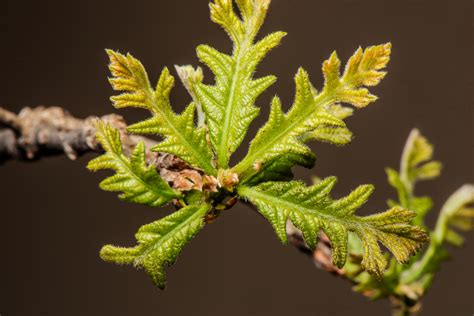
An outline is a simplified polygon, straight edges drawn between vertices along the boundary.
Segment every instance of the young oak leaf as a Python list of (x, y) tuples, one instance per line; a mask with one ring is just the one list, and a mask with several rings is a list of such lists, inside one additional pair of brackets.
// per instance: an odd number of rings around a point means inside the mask
[(206, 140), (206, 128), (196, 128), (194, 120), (196, 109), (195, 103), (190, 104), (181, 115), (175, 114), (171, 107), (169, 97), (174, 84), (174, 77), (170, 75), (168, 69), (164, 68), (159, 79), (156, 89), (152, 89), (146, 72), (142, 64), (130, 54), (124, 55), (107, 49), (110, 59), (109, 67), (113, 77), (109, 80), (115, 90), (127, 92), (111, 98), (116, 108), (137, 107), (148, 109), (154, 116), (150, 119), (130, 126), (127, 130), (133, 133), (148, 134), (157, 134), (163, 136), (164, 140), (151, 150), (174, 154), (194, 167), (204, 170), (208, 175), (216, 175), (216, 171), (212, 163), (213, 158), (211, 150)]
[(153, 206), (161, 206), (176, 198), (180, 198), (181, 194), (170, 187), (166, 181), (161, 178), (154, 166), (148, 166), (146, 161), (145, 152), (145, 146), (143, 142), (138, 143), (131, 154), (129, 158), (123, 154), (119, 131), (102, 122), (98, 121), (96, 126), (97, 128), (97, 138), (106, 153), (88, 162), (88, 170), (96, 171), (102, 169), (112, 169), (116, 171), (116, 174), (107, 178), (100, 183), (100, 187), (104, 190), (109, 191), (119, 191), (124, 193), (119, 196), (121, 200)]
[[(474, 229), (474, 208), (471, 206), (474, 205), (474, 185), (470, 184), (465, 184), (449, 197), (445, 204), (442, 207), (435, 231), (435, 238), (440, 241), (447, 241), (457, 246), (462, 246), (464, 239), (461, 235), (456, 232), (453, 228), (463, 231), (469, 231)], [(444, 234), (444, 240), (442, 237)]]
[(318, 127), (325, 126), (345, 127), (345, 123), (340, 119), (330, 114), (327, 109), (319, 104), (315, 97), (306, 70), (300, 69), (295, 77), (296, 91), (295, 102), (287, 114), (283, 113), (280, 100), (277, 96), (273, 100), (269, 120), (258, 132), (251, 144), (247, 156), (238, 164), (233, 169), (236, 173), (240, 174), (242, 179), (251, 176), (259, 171), (254, 168), (255, 164), (264, 164), (278, 157), (282, 157), (288, 154), (307, 155), (312, 152), (304, 143), (301, 137), (307, 135)]
[(334, 51), (329, 59), (323, 63), (323, 71), (325, 79), (325, 85), (322, 94), (327, 93), (340, 102), (351, 104), (359, 108), (367, 106), (370, 103), (375, 101), (377, 97), (371, 94), (368, 89), (362, 87), (365, 86), (375, 86), (385, 77), (386, 72), (380, 70), (385, 68), (390, 59), (391, 47), (391, 43), (382, 45), (372, 46), (365, 49), (359, 48), (349, 60), (346, 66), (343, 76), (340, 78), (340, 70), (341, 62)]
[[(414, 210), (418, 214), (413, 223), (417, 225), (422, 225), (424, 218), (433, 205), (432, 199), (428, 197), (415, 197), (414, 192), (415, 186), (417, 181), (422, 180), (432, 179), (440, 175), (442, 164), (438, 161), (432, 160), (433, 154), (433, 147), (430, 143), (417, 129), (413, 129), (410, 134), (404, 147), (400, 167), (400, 173), (390, 168), (386, 168), (387, 175), (389, 184), (396, 189), (398, 196), (398, 204), (406, 208)], [(396, 201), (389, 201), (389, 205), (397, 205)]]
[[(474, 210), (468, 206), (474, 202), (474, 185), (466, 184), (449, 197), (440, 212), (435, 230), (430, 233), (431, 238), (426, 251), (416, 257), (408, 265), (401, 267), (394, 260), (390, 261), (390, 265), (385, 273), (382, 281), (365, 273), (361, 273), (359, 261), (363, 253), (362, 243), (356, 243), (356, 238), (352, 238), (354, 234), (349, 234), (349, 250), (351, 259), (344, 269), (344, 274), (356, 284), (355, 290), (373, 299), (385, 298), (395, 295), (409, 298), (414, 301), (419, 302), (434, 280), (435, 274), (443, 261), (447, 260), (450, 256), (445, 246), (449, 243), (458, 246), (463, 245), (464, 238), (458, 231), (464, 231), (474, 228)], [(402, 207), (416, 212), (416, 216), (411, 221), (412, 225), (426, 227), (423, 220), (428, 211), (432, 208), (433, 202), (431, 198), (426, 196), (420, 197), (415, 196), (414, 192), (416, 181), (425, 178), (407, 176), (411, 174), (418, 174), (417, 168), (426, 164), (432, 165), (433, 147), (417, 130), (413, 130), (408, 138), (403, 154), (400, 173), (390, 168), (386, 169), (389, 183), (398, 191), (398, 201), (389, 200), (389, 206), (396, 208)], [(439, 174), (439, 167), (437, 171), (435, 175)]]
[[(441, 262), (449, 257), (445, 248), (446, 242), (458, 246), (462, 246), (464, 241), (464, 237), (454, 230), (468, 231), (474, 228), (474, 210), (471, 205), (474, 205), (474, 184), (465, 184), (451, 195), (444, 204), (441, 210), (434, 230), (431, 235), (431, 241), (426, 251), (420, 260), (414, 264), (401, 275), (401, 281), (405, 283), (410, 283), (426, 277), (433, 279), (435, 271), (439, 269)], [(439, 254), (447, 254), (442, 256)]]
[(442, 164), (438, 161), (432, 161), (433, 153), (433, 146), (426, 138), (422, 136), (418, 129), (413, 129), (408, 138), (405, 147), (403, 151), (400, 174), (402, 179), (407, 185), (408, 188), (412, 188), (418, 180), (426, 180), (438, 177), (442, 168)]
[[(387, 44), (369, 47), (364, 50), (360, 47), (349, 60), (342, 78), (339, 77), (340, 62), (335, 52), (331, 56), (323, 65), (323, 71), (326, 80), (326, 84), (323, 91), (333, 95), (339, 102), (343, 102), (351, 104), (357, 107), (363, 107), (376, 100), (375, 96), (371, 95), (367, 89), (358, 87), (365, 86), (376, 86), (385, 76), (387, 72), (381, 71), (388, 63), (392, 44), (388, 43)], [(311, 139), (327, 142), (337, 145), (344, 145), (348, 143), (352, 140), (352, 132), (346, 127), (329, 126), (321, 125), (301, 139), (305, 142)], [(325, 106), (329, 112), (340, 119), (344, 119), (353, 114), (353, 110), (349, 108), (336, 103), (331, 103)], [(317, 92), (314, 88), (315, 95), (317, 96)]]
[(242, 20), (234, 11), (232, 1), (228, 0), (217, 0), (210, 4), (211, 12), (211, 19), (222, 27), (228, 33), (234, 44), (232, 55), (224, 54), (209, 46), (203, 44), (197, 48), (197, 54), (201, 62), (208, 66), (215, 76), (215, 85), (207, 85), (203, 83), (196, 83), (194, 89), (206, 115), (212, 145), (217, 156), (218, 168), (227, 168), (231, 154), (237, 149), (243, 140), (250, 124), (258, 114), (260, 110), (254, 104), (257, 98), (270, 86), (277, 80), (275, 76), (268, 76), (257, 79), (252, 78), (258, 64), (271, 49), (277, 46), (286, 34), (282, 32), (275, 32), (254, 43), (255, 38), (264, 20), (270, 1), (244, 0), (236, 2), (241, 12)]
[(139, 244), (132, 248), (126, 248), (107, 245), (102, 248), (100, 255), (103, 260), (119, 264), (131, 264), (138, 268), (143, 268), (149, 274), (153, 281), (160, 289), (164, 289), (166, 284), (165, 273), (165, 266), (169, 266), (173, 264), (184, 246), (204, 227), (204, 218), (210, 206), (205, 204), (203, 205), (189, 205), (170, 215), (153, 223), (142, 226), (135, 236)]
[(354, 232), (362, 242), (364, 250), (362, 267), (371, 273), (382, 276), (387, 263), (377, 243), (380, 242), (391, 251), (397, 260), (403, 263), (407, 262), (411, 255), (417, 252), (425, 241), (428, 240), (428, 235), (420, 228), (409, 225), (410, 220), (416, 215), (414, 212), (400, 208), (393, 208), (383, 213), (362, 217), (355, 215), (355, 211), (364, 204), (373, 191), (373, 186), (365, 185), (359, 187), (346, 197), (338, 200), (331, 199), (329, 195), (336, 181), (336, 177), (330, 177), (313, 186), (307, 187), (303, 182), (266, 182), (254, 187), (239, 186), (238, 193), (241, 197), (250, 201), (255, 205), (260, 213), (271, 223), (282, 243), (287, 243), (286, 224), (289, 220), (302, 231), (305, 242), (312, 249), (316, 247), (318, 233), (321, 229), (331, 241), (333, 252), (333, 264), (341, 269), (346, 262), (348, 238), (348, 232)]
[(287, 114), (282, 113), (279, 99), (275, 98), (273, 102), (269, 120), (260, 130), (251, 144), (247, 156), (233, 169), (243, 178), (251, 176), (259, 172), (251, 167), (256, 164), (263, 164), (277, 156), (289, 153), (302, 154), (310, 150), (304, 143), (312, 139), (326, 141), (340, 145), (346, 144), (352, 138), (352, 134), (346, 127), (343, 119), (353, 113), (338, 103), (348, 103), (358, 107), (363, 107), (376, 99), (364, 86), (372, 86), (378, 84), (385, 74), (381, 69), (385, 67), (389, 60), (390, 50), (390, 44), (368, 47), (364, 52), (360, 49), (350, 58), (343, 76), (340, 78), (340, 61), (335, 53), (322, 65), (325, 81), (324, 89), (319, 94), (309, 80), (308, 75), (303, 69), (299, 70), (295, 78), (297, 92), (294, 103)]

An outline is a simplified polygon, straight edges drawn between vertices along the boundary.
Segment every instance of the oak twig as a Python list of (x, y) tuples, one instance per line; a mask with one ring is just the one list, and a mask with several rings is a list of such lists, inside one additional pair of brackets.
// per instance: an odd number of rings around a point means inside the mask
[[(91, 116), (84, 119), (80, 119), (73, 116), (67, 111), (60, 107), (51, 107), (39, 106), (34, 108), (26, 107), (16, 114), (0, 107), (0, 165), (10, 160), (29, 161), (36, 161), (49, 156), (66, 155), (69, 159), (74, 160), (88, 152), (102, 153), (103, 151), (95, 136), (96, 132), (95, 122), (99, 119), (109, 124), (120, 131), (125, 154), (129, 154), (138, 142), (144, 142), (147, 148), (152, 147), (157, 143), (153, 140), (145, 137), (133, 135), (126, 132), (127, 125), (123, 117), (115, 114), (111, 114), (100, 117)], [(177, 157), (172, 155), (147, 151), (147, 160), (149, 164), (155, 165), (161, 176), (171, 184), (175, 189), (186, 191), (194, 189), (201, 190), (215, 191), (217, 186), (217, 179), (211, 176), (205, 175), (202, 171), (191, 168), (183, 161)]]

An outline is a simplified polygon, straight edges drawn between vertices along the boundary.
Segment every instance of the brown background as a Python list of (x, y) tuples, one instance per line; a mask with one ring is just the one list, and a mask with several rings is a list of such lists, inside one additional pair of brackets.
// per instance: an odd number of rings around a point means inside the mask
[[(0, 244), (2, 252), (0, 266), (0, 312), (2, 316), (23, 315), (387, 315), (388, 306), (385, 300), (373, 303), (351, 292), (349, 284), (314, 268), (308, 259), (291, 247), (282, 246), (266, 221), (242, 204), (208, 227), (185, 249), (176, 265), (168, 270), (169, 288), (163, 292), (157, 291), (143, 272), (102, 262), (97, 255), (104, 242), (131, 246), (134, 233), (139, 226), (165, 215), (167, 211), (118, 202), (114, 194), (101, 191), (96, 186), (105, 173), (94, 175), (84, 169), (89, 156), (74, 162), (55, 157), (32, 164), (11, 162), (0, 168)], [(334, 48), (345, 61), (357, 47), (392, 41), (393, 57), (387, 78), (374, 91), (381, 99), (348, 121), (357, 138), (350, 146), (339, 148), (323, 144), (313, 144), (319, 160), (314, 171), (297, 169), (298, 176), (309, 179), (310, 174), (340, 176), (334, 193), (340, 196), (361, 183), (375, 183), (377, 190), (365, 210), (384, 210), (386, 198), (395, 196), (385, 180), (384, 166), (397, 167), (403, 144), (411, 128), (418, 127), (436, 146), (436, 157), (446, 164), (441, 179), (418, 186), (419, 194), (433, 194), (437, 207), (429, 219), (433, 220), (441, 203), (462, 184), (473, 180), (472, 43), (472, 2), (420, 0), (405, 1), (355, 0), (322, 1), (306, 0), (274, 0), (263, 33), (281, 29), (290, 32), (282, 46), (270, 54), (260, 67), (258, 74), (276, 73), (280, 80), (258, 102), (264, 111), (252, 127), (250, 135), (266, 120), (271, 96), (278, 93), (288, 105), (294, 93), (292, 78), (300, 64), (311, 72), (314, 85), (321, 86), (320, 64)], [(0, 11), (1, 51), (0, 103), (15, 111), (27, 105), (62, 105), (79, 117), (114, 111), (107, 98), (113, 93), (107, 82), (107, 61), (104, 48), (129, 51), (144, 62), (154, 82), (163, 66), (188, 63), (197, 64), (194, 47), (205, 42), (227, 52), (230, 48), (229, 42), (221, 30), (208, 20), (207, 0), (169, 1), (37, 1), (3, 0)], [(444, 265), (425, 301), (424, 315), (471, 315), (474, 311), (473, 292), (474, 234), (470, 234), (465, 249), (453, 249), (454, 260)], [(176, 87), (172, 98), (178, 109), (189, 100), (182, 87)], [(145, 111), (121, 111), (131, 123), (147, 115)], [(244, 155), (244, 147), (235, 158)]]

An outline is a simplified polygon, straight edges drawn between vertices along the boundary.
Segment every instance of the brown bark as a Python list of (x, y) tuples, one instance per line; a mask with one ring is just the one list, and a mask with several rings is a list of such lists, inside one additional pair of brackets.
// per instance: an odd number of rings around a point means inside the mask
[[(65, 110), (59, 107), (48, 107), (41, 106), (34, 108), (26, 107), (17, 115), (0, 107), (0, 161), (15, 160), (28, 161), (37, 160), (47, 156), (66, 154), (69, 159), (74, 160), (78, 157), (88, 152), (99, 152), (103, 151), (95, 138), (95, 122), (99, 117), (89, 117), (85, 119), (79, 119), (72, 116)], [(125, 152), (129, 151), (138, 141), (145, 140), (151, 147), (154, 142), (140, 137), (130, 136), (124, 132), (126, 124), (122, 117), (118, 115), (112, 114), (99, 118), (122, 131), (122, 138)]]
[[(95, 137), (96, 131), (95, 122), (99, 119), (109, 124), (120, 131), (125, 155), (130, 153), (138, 142), (143, 141), (148, 149), (157, 143), (153, 140), (145, 137), (133, 135), (126, 132), (127, 125), (123, 117), (115, 114), (111, 114), (100, 117), (91, 116), (84, 119), (78, 119), (65, 110), (59, 107), (49, 107), (39, 106), (34, 108), (27, 107), (21, 110), (18, 115), (0, 107), (0, 165), (10, 160), (29, 161), (35, 161), (49, 156), (66, 155), (70, 160), (75, 160), (82, 155), (91, 152), (99, 153), (104, 152)], [(176, 189), (183, 191), (194, 189), (201, 190), (215, 191), (217, 187), (217, 179), (204, 174), (202, 171), (191, 168), (185, 162), (173, 155), (147, 151), (147, 160), (149, 164), (155, 165), (162, 177), (166, 180)]]

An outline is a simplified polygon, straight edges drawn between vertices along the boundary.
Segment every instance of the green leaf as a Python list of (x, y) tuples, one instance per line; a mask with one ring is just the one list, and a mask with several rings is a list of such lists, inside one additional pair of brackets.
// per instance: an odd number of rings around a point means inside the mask
[(432, 161), (433, 153), (433, 146), (417, 129), (413, 129), (410, 134), (405, 145), (403, 152), (400, 170), (400, 176), (406, 187), (412, 191), (415, 185), (418, 180), (427, 180), (435, 178), (439, 176), (443, 165), (438, 161)]
[(105, 153), (89, 162), (87, 166), (89, 170), (96, 171), (102, 169), (112, 169), (116, 171), (116, 174), (104, 180), (100, 183), (100, 187), (104, 190), (109, 191), (117, 191), (124, 192), (119, 196), (121, 200), (153, 206), (160, 206), (165, 204), (176, 198), (180, 198), (181, 194), (173, 190), (160, 176), (154, 166), (148, 166), (146, 161), (145, 150), (145, 146), (143, 142), (138, 143), (129, 158), (123, 154), (119, 131), (104, 123), (99, 121), (97, 124), (97, 138), (106, 152)]
[(359, 187), (346, 197), (336, 200), (331, 199), (329, 194), (335, 183), (337, 178), (330, 177), (315, 185), (308, 187), (301, 182), (267, 182), (254, 187), (239, 186), (238, 192), (241, 197), (250, 201), (257, 206), (259, 212), (269, 220), (282, 242), (287, 243), (286, 223), (289, 219), (302, 231), (305, 241), (310, 248), (314, 249), (318, 233), (321, 229), (331, 241), (333, 252), (333, 261), (336, 266), (341, 268), (345, 264), (347, 255), (348, 232), (354, 232), (362, 242), (364, 250), (362, 266), (366, 270), (379, 276), (383, 275), (387, 262), (379, 247), (379, 241), (390, 250), (399, 262), (406, 263), (412, 254), (416, 253), (428, 238), (427, 234), (419, 228), (408, 224), (415, 215), (412, 211), (400, 208), (394, 208), (382, 213), (364, 217), (355, 215), (356, 210), (365, 203), (373, 190), (373, 186), (365, 185)]
[(138, 107), (147, 109), (153, 114), (152, 118), (129, 127), (128, 132), (144, 134), (157, 134), (164, 137), (164, 141), (151, 150), (174, 154), (196, 168), (201, 169), (210, 175), (216, 175), (217, 172), (212, 164), (212, 153), (209, 145), (206, 140), (206, 128), (195, 128), (195, 119), (196, 105), (192, 102), (181, 115), (175, 114), (171, 107), (169, 97), (174, 84), (174, 78), (165, 67), (162, 72), (156, 88), (152, 90), (148, 77), (142, 64), (130, 54), (124, 55), (107, 49), (110, 59), (109, 69), (114, 77), (110, 79), (113, 89), (127, 92), (111, 98), (116, 108), (133, 107)]
[[(414, 211), (420, 216), (424, 218), (427, 213), (432, 209), (433, 205), (433, 201), (430, 197), (424, 196), (422, 197), (412, 197), (410, 205), (410, 209)], [(422, 223), (417, 223), (417, 225), (421, 224)]]
[[(397, 190), (399, 202), (392, 202), (392, 205), (395, 204), (401, 205), (402, 207), (410, 209), (417, 213), (420, 219), (424, 218), (427, 213), (433, 206), (433, 200), (429, 197), (416, 197), (411, 195), (408, 191), (400, 177), (399, 173), (394, 170), (390, 168), (386, 168), (387, 175), (389, 184)], [(420, 221), (417, 225), (421, 224)]]
[(141, 227), (135, 236), (139, 244), (132, 248), (125, 248), (107, 245), (102, 248), (100, 255), (103, 260), (119, 264), (132, 264), (137, 268), (144, 268), (158, 287), (164, 289), (166, 284), (165, 277), (165, 266), (169, 266), (173, 264), (184, 246), (201, 230), (204, 225), (204, 217), (209, 209), (209, 205), (190, 205), (162, 219), (147, 225)]
[(261, 128), (254, 139), (251, 143), (248, 154), (234, 169), (243, 179), (254, 174), (259, 171), (251, 167), (256, 164), (264, 164), (274, 159), (288, 154), (307, 155), (312, 151), (304, 144), (300, 137), (309, 133), (322, 126), (328, 126), (345, 127), (344, 122), (329, 113), (324, 106), (320, 106), (314, 96), (311, 87), (308, 74), (301, 68), (295, 78), (296, 88), (296, 92), (295, 101), (288, 114), (283, 113), (280, 100), (278, 97), (273, 98), (269, 121)]
[(414, 128), (411, 132), (405, 144), (402, 156), (399, 173), (392, 169), (386, 167), (386, 172), (388, 177), (388, 181), (392, 187), (394, 187), (398, 194), (399, 204), (404, 207), (413, 210), (417, 212), (417, 216), (413, 221), (413, 225), (420, 225), (424, 227), (424, 218), (433, 205), (432, 200), (428, 197), (416, 197), (414, 193), (416, 182), (422, 180), (432, 179), (439, 176), (442, 167), (440, 162), (431, 160), (433, 155), (433, 147), (426, 138), (422, 136), (418, 130)]
[(474, 185), (470, 184), (466, 184), (460, 188), (450, 196), (441, 209), (435, 230), (435, 236), (441, 243), (446, 232), (448, 231), (450, 226), (464, 231), (468, 231), (474, 228), (474, 208), (468, 206), (474, 205)]
[[(394, 207), (386, 212), (364, 217), (355, 214), (374, 190), (371, 185), (360, 186), (346, 197), (334, 200), (329, 195), (335, 183), (336, 178), (329, 178), (308, 187), (301, 182), (284, 182), (293, 179), (292, 167), (298, 165), (309, 168), (314, 166), (315, 156), (307, 145), (312, 139), (343, 146), (351, 141), (352, 134), (343, 121), (355, 111), (346, 103), (361, 109), (377, 99), (367, 88), (378, 84), (386, 74), (384, 69), (388, 62), (391, 48), (390, 44), (369, 47), (363, 51), (360, 47), (349, 60), (341, 76), (341, 63), (335, 52), (323, 64), (324, 85), (320, 91), (313, 86), (306, 71), (300, 69), (295, 77), (296, 93), (294, 104), (285, 113), (278, 97), (273, 98), (269, 120), (259, 131), (250, 145), (247, 156), (233, 168), (229, 168), (229, 161), (244, 139), (251, 123), (259, 113), (257, 98), (277, 80), (274, 76), (255, 78), (257, 67), (270, 50), (278, 46), (286, 33), (278, 32), (256, 39), (266, 15), (271, 0), (214, 0), (210, 2), (211, 19), (223, 28), (232, 40), (233, 48), (232, 53), (223, 53), (207, 45), (198, 45), (197, 56), (215, 76), (214, 84), (205, 84), (202, 69), (189, 66), (176, 66), (177, 74), (193, 100), (180, 115), (175, 113), (170, 104), (170, 94), (175, 82), (167, 68), (163, 70), (155, 88), (151, 86), (148, 76), (142, 64), (132, 56), (109, 51), (111, 76), (110, 81), (114, 89), (123, 93), (111, 98), (116, 108), (137, 107), (149, 110), (153, 117), (128, 127), (130, 133), (159, 135), (163, 139), (151, 150), (168, 153), (182, 159), (196, 172), (213, 184), (212, 188), (202, 191), (176, 192), (159, 175), (156, 169), (146, 164), (144, 144), (138, 144), (129, 158), (122, 152), (119, 132), (105, 125), (98, 126), (98, 137), (107, 153), (88, 164), (91, 170), (113, 168), (117, 173), (100, 184), (104, 189), (123, 192), (121, 199), (157, 206), (178, 198), (181, 206), (189, 204), (173, 214), (141, 228), (136, 235), (138, 245), (129, 249), (108, 245), (101, 250), (103, 260), (144, 268), (160, 288), (165, 287), (165, 267), (172, 264), (185, 244), (204, 226), (204, 222), (212, 220), (235, 203), (238, 197), (251, 201), (271, 223), (282, 241), (287, 242), (286, 225), (289, 219), (302, 231), (306, 243), (314, 250), (319, 232), (323, 231), (331, 240), (334, 264), (341, 268), (345, 263), (349, 247), (358, 252), (362, 267), (381, 277), (388, 262), (379, 245), (385, 245), (400, 262), (406, 262), (411, 254), (415, 253), (428, 238), (423, 230), (409, 225), (415, 214), (393, 202)], [(389, 171), (390, 183), (400, 189), (401, 202), (423, 212), (432, 206), (426, 198), (413, 198), (411, 189), (407, 187), (405, 174)], [(435, 162), (427, 162), (421, 153), (421, 157), (408, 157), (414, 167), (409, 178), (424, 179), (435, 177), (441, 167)], [(451, 232), (449, 240), (460, 241)], [(177, 174), (179, 170), (168, 170)], [(360, 268), (359, 262), (352, 264)]]
[(406, 208), (410, 208), (411, 200), (410, 194), (402, 181), (398, 172), (390, 168), (386, 168), (385, 170), (386, 172), (388, 181), (391, 186), (395, 188), (398, 194), (399, 204), (400, 205)]
[(442, 165), (440, 162), (436, 161), (433, 161), (426, 163), (413, 170), (412, 177), (418, 180), (429, 180), (435, 178), (439, 176), (441, 171)]
[(375, 86), (385, 77), (386, 72), (381, 70), (386, 67), (390, 59), (391, 47), (390, 42), (382, 45), (372, 46), (365, 49), (359, 48), (349, 60), (346, 66), (343, 76), (340, 78), (340, 69), (341, 63), (335, 51), (328, 60), (323, 63), (323, 71), (325, 79), (325, 86), (321, 95), (329, 94), (339, 102), (348, 103), (360, 108), (366, 106), (378, 98), (371, 94), (364, 86)]
[(235, 14), (231, 0), (217, 0), (210, 4), (212, 20), (223, 27), (233, 41), (234, 47), (232, 55), (224, 54), (209, 46), (203, 44), (197, 48), (197, 54), (200, 60), (208, 66), (215, 75), (215, 85), (196, 83), (195, 88), (196, 94), (205, 112), (210, 134), (211, 142), (217, 155), (218, 168), (226, 169), (231, 155), (238, 148), (244, 138), (250, 124), (258, 114), (259, 110), (255, 105), (256, 98), (277, 80), (275, 76), (269, 76), (257, 79), (253, 78), (257, 65), (270, 50), (278, 45), (286, 33), (280, 32), (275, 32), (255, 43), (255, 37), (265, 17), (270, 1), (241, 0), (237, 2), (241, 13), (242, 19)]
[(296, 90), (295, 101), (287, 114), (283, 113), (279, 98), (274, 98), (270, 115), (268, 122), (260, 130), (251, 144), (247, 156), (233, 169), (243, 179), (259, 172), (252, 168), (255, 164), (262, 165), (278, 156), (289, 154), (307, 154), (309, 149), (304, 143), (313, 139), (320, 140), (342, 145), (350, 141), (352, 135), (342, 120), (351, 115), (352, 111), (340, 105), (340, 103), (348, 103), (360, 108), (376, 100), (364, 86), (373, 86), (379, 83), (386, 73), (380, 70), (388, 64), (391, 47), (390, 42), (388, 44), (370, 47), (365, 50), (359, 49), (349, 60), (342, 78), (340, 74), (340, 61), (335, 52), (323, 65), (325, 84), (323, 90), (319, 94), (310, 81), (307, 72), (300, 68), (295, 78)]
[(326, 126), (322, 125), (317, 127), (312, 131), (302, 137), (303, 140), (307, 138), (308, 139), (313, 139), (318, 141), (325, 142), (340, 146), (348, 144), (352, 139), (353, 135), (351, 131), (346, 127), (342, 127)]

